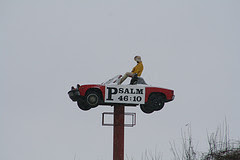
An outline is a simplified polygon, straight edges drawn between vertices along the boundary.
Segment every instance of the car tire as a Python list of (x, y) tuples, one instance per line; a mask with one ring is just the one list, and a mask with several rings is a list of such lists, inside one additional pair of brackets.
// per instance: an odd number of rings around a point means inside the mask
[(148, 99), (148, 105), (149, 105), (153, 107), (155, 111), (157, 111), (161, 110), (164, 106), (165, 103), (164, 98), (162, 95), (158, 94), (152, 94)]
[(85, 97), (86, 97), (86, 104), (90, 106), (92, 108), (93, 108), (97, 107), (100, 101), (100, 94), (98, 92), (94, 91), (88, 91)]
[(77, 104), (80, 109), (86, 111), (90, 110), (91, 108), (91, 106), (87, 105), (83, 99), (81, 98), (77, 100)]
[(141, 104), (140, 107), (143, 112), (147, 114), (149, 114), (155, 111), (154, 110), (151, 106), (145, 104)]

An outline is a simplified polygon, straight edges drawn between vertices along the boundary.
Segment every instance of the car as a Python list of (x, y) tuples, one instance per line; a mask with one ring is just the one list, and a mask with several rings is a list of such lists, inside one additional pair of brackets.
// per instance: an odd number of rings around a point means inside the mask
[(140, 107), (143, 112), (148, 114), (157, 111), (161, 110), (164, 106), (165, 102), (166, 103), (171, 101), (175, 99), (174, 90), (156, 87), (151, 86), (147, 84), (142, 77), (133, 76), (129, 85), (119, 85), (119, 82), (122, 76), (123, 75), (118, 75), (101, 84), (91, 84), (81, 85), (77, 84), (77, 87), (72, 87), (68, 94), (71, 100), (77, 103), (78, 107), (83, 110), (87, 111), (100, 105), (109, 105), (111, 106), (116, 105), (135, 106), (140, 105)]

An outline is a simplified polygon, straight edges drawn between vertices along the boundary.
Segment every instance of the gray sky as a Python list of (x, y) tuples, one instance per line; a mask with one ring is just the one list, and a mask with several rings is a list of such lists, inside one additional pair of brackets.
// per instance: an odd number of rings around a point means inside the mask
[(199, 1), (185, 0), (123, 0), (119, 1), (101, 0), (43, 0), (39, 1), (31, 0), (0, 0), (0, 70), (1, 74), (0, 109), (0, 160), (49, 160), (56, 159), (60, 160), (73, 159), (76, 154), (76, 160), (112, 160), (112, 127), (101, 127), (101, 112), (112, 111), (111, 107), (99, 107), (86, 112), (79, 110), (76, 104), (69, 99), (67, 93), (71, 86), (77, 84), (100, 83), (118, 74), (123, 74), (133, 68), (135, 64), (133, 57), (141, 54), (145, 68), (142, 75), (148, 84), (175, 90), (176, 98), (173, 102), (167, 104), (162, 111), (147, 115), (142, 112), (139, 107), (125, 109), (137, 113), (137, 126), (125, 129), (125, 154), (136, 159), (141, 159), (141, 154), (147, 150), (160, 152), (164, 160), (172, 159), (169, 142), (175, 141), (180, 147), (181, 139), (181, 131), (186, 129), (186, 124), (191, 123), (194, 142), (200, 151), (207, 151), (207, 132), (213, 132), (226, 118), (229, 125), (230, 137), (240, 140), (239, 114), (240, 66), (240, 20), (240, 0), (203, 0)]

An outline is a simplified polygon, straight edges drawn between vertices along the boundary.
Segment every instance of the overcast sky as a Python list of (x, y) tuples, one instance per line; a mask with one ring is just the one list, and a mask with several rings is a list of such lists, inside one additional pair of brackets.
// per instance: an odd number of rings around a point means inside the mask
[(139, 107), (126, 108), (126, 112), (135, 112), (137, 116), (137, 126), (125, 129), (125, 156), (131, 157), (135, 160), (141, 159), (141, 155), (147, 150), (161, 153), (163, 159), (168, 160), (172, 158), (169, 142), (175, 141), (178, 147), (181, 147), (181, 129), (186, 130), (186, 124), (191, 124), (193, 139), (200, 151), (207, 151), (207, 134), (212, 132), (227, 119), (231, 138), (240, 139), (239, 115), (240, 65), (240, 0), (203, 0), (199, 1), (185, 0), (119, 0), (115, 1), (106, 0), (0, 0), (0, 97), (0, 160), (73, 160), (75, 155), (77, 160), (112, 160), (112, 141), (113, 127), (101, 127), (101, 112), (112, 111), (110, 106), (101, 106), (86, 112), (82, 111), (69, 98), (67, 93), (72, 85), (81, 84), (100, 83), (118, 74), (123, 74), (136, 65), (132, 58), (136, 55), (141, 55), (145, 67), (142, 76), (148, 84), (165, 88), (174, 89), (176, 97), (174, 101), (167, 103), (161, 111), (148, 115), (143, 113)]

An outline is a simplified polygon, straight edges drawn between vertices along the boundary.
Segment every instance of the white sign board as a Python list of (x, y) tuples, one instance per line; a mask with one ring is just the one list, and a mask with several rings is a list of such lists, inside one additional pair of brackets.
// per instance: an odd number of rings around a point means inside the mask
[(133, 104), (144, 104), (145, 102), (145, 87), (143, 86), (125, 85), (106, 85), (105, 88), (105, 103), (116, 103)]

